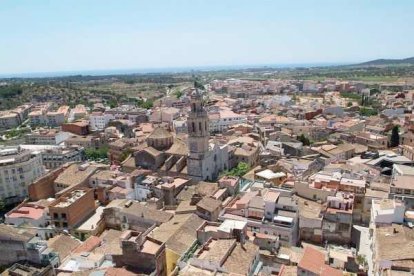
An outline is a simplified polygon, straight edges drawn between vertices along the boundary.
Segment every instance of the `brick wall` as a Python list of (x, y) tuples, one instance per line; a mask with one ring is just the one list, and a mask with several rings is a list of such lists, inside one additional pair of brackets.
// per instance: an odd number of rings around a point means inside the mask
[(54, 181), (65, 168), (64, 166), (50, 172), (36, 181), (29, 185), (28, 189), (29, 191), (29, 197), (32, 201), (36, 201), (42, 199), (46, 199), (52, 197), (56, 196), (55, 195), (54, 184), (53, 186)]

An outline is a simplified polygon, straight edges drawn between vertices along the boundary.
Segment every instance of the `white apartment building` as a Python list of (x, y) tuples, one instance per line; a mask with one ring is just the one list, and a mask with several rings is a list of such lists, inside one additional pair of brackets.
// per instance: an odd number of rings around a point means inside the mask
[(83, 161), (83, 148), (62, 148), (58, 147), (60, 148), (49, 149), (43, 150), (41, 153), (42, 158), (42, 162), (46, 169), (54, 169), (59, 167), (69, 162), (76, 162)]
[(28, 195), (28, 186), (34, 181), (44, 174), (44, 169), (42, 163), (41, 154), (33, 154), (28, 150), (24, 150), (19, 147), (4, 147), (0, 149), (0, 199), (5, 200), (11, 203), (20, 201)]
[(25, 138), (25, 143), (27, 144), (38, 145), (58, 145), (65, 141), (72, 136), (72, 134), (68, 132), (66, 132), (54, 129), (40, 129), (40, 130), (27, 134)]
[(215, 111), (210, 113), (209, 116), (209, 124), (210, 132), (221, 132), (226, 130), (231, 126), (242, 123), (246, 123), (248, 118), (244, 115), (238, 114), (230, 110), (218, 110), (220, 111)]
[(69, 114), (69, 110), (70, 110), (69, 106), (65, 106), (60, 106), (57, 111), (50, 111), (46, 113), (46, 122), (48, 126), (52, 126), (54, 127), (62, 125), (65, 121)]
[(90, 114), (89, 119), (89, 123), (91, 131), (100, 131), (105, 129), (109, 122), (111, 118), (112, 117), (108, 114), (104, 114), (103, 112), (94, 112)]
[(371, 217), (371, 221), (372, 227), (377, 226), (386, 225), (390, 225), (394, 223), (402, 224), (404, 222), (405, 206), (403, 202), (396, 199), (372, 199)]

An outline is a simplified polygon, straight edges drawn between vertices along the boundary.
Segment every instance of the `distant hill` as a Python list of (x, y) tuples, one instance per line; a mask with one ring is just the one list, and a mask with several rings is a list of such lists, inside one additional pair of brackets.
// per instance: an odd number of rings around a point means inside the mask
[(368, 61), (366, 62), (353, 65), (354, 66), (382, 66), (401, 65), (414, 65), (414, 57), (409, 57), (411, 58), (399, 59), (379, 59)]

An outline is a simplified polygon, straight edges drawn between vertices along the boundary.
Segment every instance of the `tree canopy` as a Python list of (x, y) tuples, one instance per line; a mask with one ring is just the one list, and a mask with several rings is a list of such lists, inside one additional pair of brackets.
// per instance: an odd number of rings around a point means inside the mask
[(392, 128), (392, 131), (390, 139), (390, 147), (397, 147), (399, 144), (400, 137), (399, 134), (399, 126), (397, 125)]
[(311, 143), (310, 139), (308, 138), (303, 134), (299, 135), (301, 136), (298, 136), (297, 140), (301, 142), (303, 142), (301, 143), (305, 146), (309, 146)]
[(225, 175), (234, 176), (242, 177), (244, 175), (250, 170), (250, 166), (247, 163), (243, 162), (239, 162), (238, 165), (229, 171), (225, 173)]
[(106, 147), (102, 147), (98, 149), (90, 148), (85, 149), (85, 155), (88, 160), (95, 160), (108, 158), (108, 148)]

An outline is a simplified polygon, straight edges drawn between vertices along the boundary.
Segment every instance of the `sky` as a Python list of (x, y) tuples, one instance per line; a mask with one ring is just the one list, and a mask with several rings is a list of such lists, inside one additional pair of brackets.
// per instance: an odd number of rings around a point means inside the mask
[(286, 64), (337, 63), (351, 63), (380, 58), (402, 58), (414, 56), (414, 1), (409, 0), (240, 0), (49, 0), (0, 0), (0, 75), (21, 73), (154, 68)]

